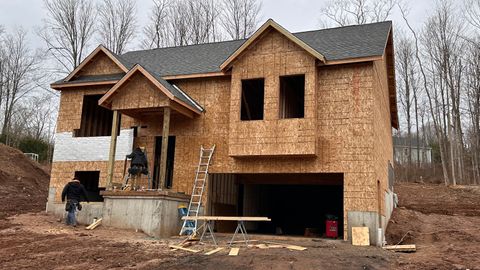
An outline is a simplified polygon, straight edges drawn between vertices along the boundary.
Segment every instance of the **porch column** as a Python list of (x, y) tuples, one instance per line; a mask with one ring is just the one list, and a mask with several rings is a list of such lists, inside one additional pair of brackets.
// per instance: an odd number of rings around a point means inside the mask
[(163, 112), (163, 118), (162, 139), (161, 151), (160, 168), (160, 182), (158, 187), (159, 189), (163, 189), (165, 185), (166, 179), (167, 156), (168, 144), (169, 129), (170, 119), (170, 114), (171, 110), (170, 107), (164, 107)]
[(119, 111), (114, 110), (113, 113), (112, 129), (111, 134), (111, 138), (109, 154), (108, 168), (107, 181), (106, 189), (111, 191), (112, 187), (113, 174), (114, 170), (115, 158), (117, 139), (117, 134), (120, 115)]

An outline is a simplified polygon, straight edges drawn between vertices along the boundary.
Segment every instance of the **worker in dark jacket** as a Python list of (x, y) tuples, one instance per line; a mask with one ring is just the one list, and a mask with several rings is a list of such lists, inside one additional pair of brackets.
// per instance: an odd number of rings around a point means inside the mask
[(132, 190), (136, 190), (137, 188), (136, 184), (137, 180), (137, 179), (140, 175), (142, 173), (146, 175), (148, 174), (148, 162), (146, 156), (146, 155), (143, 150), (139, 147), (138, 147), (134, 149), (132, 153), (126, 156), (129, 159), (131, 159), (131, 162), (130, 167), (128, 171), (131, 177), (130, 185), (130, 189)]
[(66, 222), (67, 225), (71, 225), (75, 227), (77, 226), (75, 214), (77, 209), (81, 210), (80, 200), (81, 202), (83, 197), (86, 202), (89, 202), (87, 192), (84, 186), (80, 182), (77, 178), (73, 178), (64, 188), (62, 192), (61, 198), (63, 203), (65, 201), (65, 197), (67, 198), (67, 202), (65, 208), (66, 211), (68, 212)]

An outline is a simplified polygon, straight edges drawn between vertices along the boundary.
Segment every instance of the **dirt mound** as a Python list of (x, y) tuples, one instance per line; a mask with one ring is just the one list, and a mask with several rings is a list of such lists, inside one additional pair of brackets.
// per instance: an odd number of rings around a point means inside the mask
[(399, 198), (399, 207), (394, 210), (388, 225), (386, 233), (387, 244), (416, 244), (418, 252), (410, 254), (402, 254), (398, 261), (396, 269), (475, 269), (480, 263), (477, 253), (480, 246), (480, 229), (478, 225), (480, 221), (480, 187), (461, 186), (457, 187), (447, 187), (443, 185), (425, 184), (415, 184), (409, 183), (394, 186)]
[(428, 184), (402, 183), (395, 186), (394, 190), (399, 196), (399, 206), (427, 214), (461, 215), (468, 216), (480, 216), (480, 187), (476, 186), (446, 186), (442, 184)]
[(43, 210), (48, 196), (49, 173), (43, 169), (40, 165), (26, 157), (22, 152), (16, 149), (0, 144), (0, 220), (10, 215)]

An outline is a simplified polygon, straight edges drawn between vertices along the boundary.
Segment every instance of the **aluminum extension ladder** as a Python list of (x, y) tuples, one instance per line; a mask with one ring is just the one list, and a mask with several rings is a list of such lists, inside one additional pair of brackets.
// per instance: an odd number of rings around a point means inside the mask
[[(186, 216), (191, 217), (193, 216), (198, 217), (201, 206), (202, 197), (203, 193), (208, 177), (208, 170), (211, 160), (213, 154), (215, 149), (215, 144), (213, 147), (209, 149), (201, 146), (200, 152), (200, 156), (198, 166), (195, 175), (195, 179), (193, 187), (192, 193), (187, 212)], [(188, 234), (195, 234), (197, 230), (198, 220), (184, 220), (181, 230), (179, 235)]]

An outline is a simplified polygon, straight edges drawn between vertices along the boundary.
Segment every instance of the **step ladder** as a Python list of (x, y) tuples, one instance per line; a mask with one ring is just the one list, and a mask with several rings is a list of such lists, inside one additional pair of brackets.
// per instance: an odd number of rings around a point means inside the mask
[[(200, 152), (200, 156), (198, 166), (195, 175), (195, 179), (193, 187), (192, 193), (187, 212), (186, 216), (191, 217), (198, 217), (201, 206), (202, 197), (205, 186), (208, 179), (208, 170), (211, 160), (213, 154), (215, 149), (215, 144), (213, 147), (209, 149), (201, 146)], [(195, 234), (197, 229), (197, 220), (194, 221), (184, 220), (180, 233), (180, 235), (186, 234)]]

